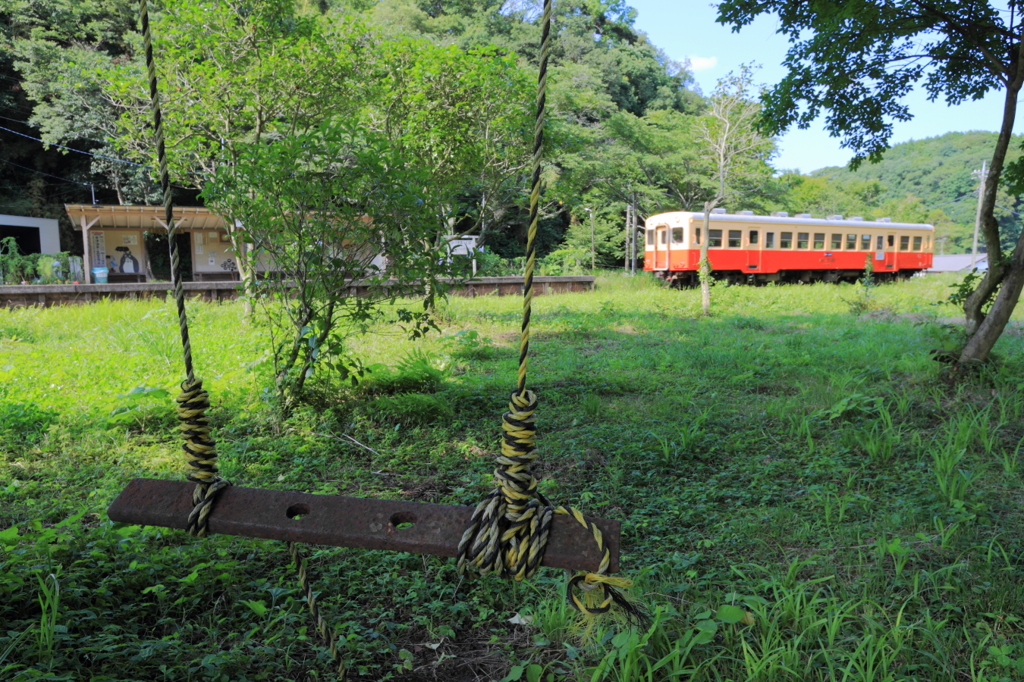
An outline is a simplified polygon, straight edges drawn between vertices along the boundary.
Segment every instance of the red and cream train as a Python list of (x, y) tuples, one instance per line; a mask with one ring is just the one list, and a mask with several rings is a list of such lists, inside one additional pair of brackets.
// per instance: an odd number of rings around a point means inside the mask
[[(774, 213), (770, 216), (758, 216), (747, 210), (728, 215), (723, 209), (714, 209), (710, 218), (709, 258), (714, 276), (734, 283), (753, 282), (795, 282), (855, 280), (863, 275), (869, 256), (877, 279), (883, 280), (906, 277), (931, 267), (934, 227), (928, 224), (896, 223), (884, 218), (872, 221), (857, 217), (847, 218), (837, 215), (816, 219), (807, 214)], [(704, 217), (702, 213), (672, 212), (650, 216), (645, 222), (644, 268), (669, 281), (684, 285), (696, 283), (700, 259), (700, 243)]]

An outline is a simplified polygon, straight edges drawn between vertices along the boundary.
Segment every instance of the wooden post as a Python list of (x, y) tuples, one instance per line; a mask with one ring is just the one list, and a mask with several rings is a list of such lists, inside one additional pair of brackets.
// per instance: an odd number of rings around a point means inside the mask
[(83, 279), (85, 284), (91, 284), (91, 251), (88, 230), (99, 220), (98, 216), (87, 224), (84, 214), (80, 216), (80, 224), (82, 229), (83, 239)]

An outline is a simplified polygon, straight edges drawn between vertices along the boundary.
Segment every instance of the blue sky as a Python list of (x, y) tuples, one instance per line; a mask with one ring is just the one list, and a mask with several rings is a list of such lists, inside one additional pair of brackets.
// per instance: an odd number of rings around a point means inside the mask
[[(696, 79), (705, 95), (712, 91), (718, 79), (745, 63), (761, 64), (756, 77), (758, 81), (771, 85), (781, 80), (785, 72), (781, 64), (788, 46), (786, 39), (776, 33), (778, 23), (774, 17), (763, 17), (737, 34), (715, 22), (716, 10), (705, 0), (629, 0), (629, 4), (638, 10), (636, 25), (673, 59), (679, 61), (690, 59)], [(952, 131), (997, 130), (1001, 120), (1002, 98), (998, 91), (981, 100), (950, 108), (942, 102), (928, 102), (923, 90), (912, 93), (907, 100), (914, 118), (909, 122), (895, 124), (892, 143), (937, 136)], [(798, 170), (805, 173), (827, 166), (845, 165), (852, 155), (823, 130), (820, 122), (807, 130), (792, 130), (780, 138), (781, 155), (774, 161), (776, 168)]]

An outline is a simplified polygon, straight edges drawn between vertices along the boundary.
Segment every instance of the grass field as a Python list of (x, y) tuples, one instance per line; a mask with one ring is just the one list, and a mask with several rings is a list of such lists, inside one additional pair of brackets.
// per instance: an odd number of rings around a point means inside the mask
[[(383, 552), (310, 548), (321, 605), (344, 639), (344, 653), (356, 679), (449, 680), (967, 681), (1024, 680), (1024, 339), (1019, 311), (988, 368), (952, 378), (928, 352), (957, 345), (956, 308), (941, 304), (953, 279), (933, 278), (877, 287), (867, 300), (855, 286), (715, 287), (713, 318), (699, 318), (699, 292), (665, 290), (646, 277), (605, 276), (594, 293), (541, 297), (535, 304), (530, 384), (539, 394), (540, 487), (553, 500), (623, 522), (623, 564), (655, 618), (650, 631), (631, 631), (612, 618), (584, 628), (561, 598), (566, 576), (553, 570), (529, 584), (459, 580), (452, 561)], [(283, 544), (226, 537), (195, 540), (180, 532), (110, 524), (103, 511), (127, 480), (135, 476), (181, 477), (183, 466), (169, 399), (182, 373), (172, 305), (143, 300), (0, 313), (0, 680), (331, 680), (329, 662), (314, 640)], [(191, 305), (198, 371), (212, 392), (223, 473), (237, 485), (471, 505), (489, 490), (502, 413), (515, 376), (519, 299), (452, 299), (439, 313), (442, 334), (411, 343), (393, 326), (353, 340), (352, 349), (378, 369), (357, 389), (315, 380), (309, 403), (281, 422), (268, 407), (269, 355), (259, 327), (244, 323), (238, 304)]]

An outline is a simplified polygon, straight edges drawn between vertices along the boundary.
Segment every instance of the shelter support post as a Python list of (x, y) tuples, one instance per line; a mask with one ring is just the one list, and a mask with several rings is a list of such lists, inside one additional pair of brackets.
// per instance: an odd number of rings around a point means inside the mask
[(84, 214), (80, 218), (80, 224), (83, 236), (83, 280), (85, 284), (92, 284), (91, 268), (92, 266), (91, 255), (91, 248), (89, 236), (89, 230), (99, 219), (99, 217), (95, 218), (87, 223)]

